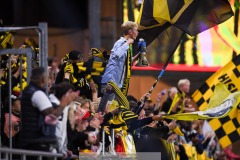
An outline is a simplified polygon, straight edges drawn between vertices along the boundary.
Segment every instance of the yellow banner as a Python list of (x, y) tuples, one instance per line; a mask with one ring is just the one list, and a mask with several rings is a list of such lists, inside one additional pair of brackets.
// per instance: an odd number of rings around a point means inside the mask
[(197, 104), (199, 108), (199, 110), (205, 110), (207, 106), (211, 96), (213, 95), (213, 91), (216, 85), (221, 82), (225, 84), (226, 85), (228, 90), (232, 93), (238, 91), (240, 91), (240, 55), (239, 55), (236, 57), (230, 62), (218, 71), (211, 76), (211, 77), (206, 80), (205, 84), (193, 93), (192, 97), (193, 99)]
[[(225, 84), (228, 90), (229, 91), (233, 93), (231, 94), (235, 94), (239, 93), (240, 89), (240, 55), (238, 55), (230, 62), (221, 69), (215, 73), (209, 78), (207, 80), (203, 86), (201, 87), (192, 95), (193, 99), (197, 104), (200, 110), (204, 110), (210, 105), (219, 103), (226, 96), (225, 94), (220, 92), (221, 97), (216, 98), (216, 97), (212, 99), (209, 101), (210, 97), (214, 97), (213, 95), (213, 91), (215, 87), (215, 85), (221, 82)], [(238, 97), (235, 105), (232, 109), (228, 114), (228, 115), (223, 118), (217, 118), (209, 120), (209, 123), (216, 134), (222, 147), (223, 148), (224, 148), (239, 140), (240, 138), (240, 110), (239, 97)]]

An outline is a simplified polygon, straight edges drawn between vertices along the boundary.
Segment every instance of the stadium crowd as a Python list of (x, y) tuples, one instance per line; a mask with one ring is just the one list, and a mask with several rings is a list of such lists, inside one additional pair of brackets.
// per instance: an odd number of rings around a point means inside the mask
[[(83, 53), (77, 50), (73, 50), (68, 53), (60, 60), (57, 57), (49, 58), (47, 74), (43, 67), (39, 67), (37, 56), (33, 60), (32, 72), (29, 84), (27, 84), (26, 57), (17, 55), (1, 55), (1, 66), (0, 70), (1, 84), (1, 141), (2, 146), (9, 147), (9, 137), (12, 137), (12, 147), (30, 150), (46, 151), (54, 153), (62, 153), (65, 160), (73, 155), (89, 154), (89, 156), (96, 157), (100, 156), (103, 150), (113, 156), (131, 157), (137, 153), (152, 152), (161, 152), (162, 159), (174, 159), (185, 160), (189, 159), (200, 160), (225, 160), (240, 159), (240, 156), (234, 154), (231, 150), (231, 146), (222, 149), (213, 130), (211, 128), (206, 120), (186, 121), (179, 121), (163, 119), (161, 115), (189, 112), (197, 110), (192, 106), (189, 94), (190, 82), (188, 79), (180, 79), (177, 85), (159, 92), (154, 105), (151, 95), (147, 93), (142, 96), (139, 100), (131, 95), (127, 95), (127, 88), (125, 84), (129, 85), (130, 76), (128, 71), (131, 70), (131, 66), (127, 66), (127, 62), (134, 62), (139, 59), (140, 52), (133, 57), (129, 54), (131, 49), (131, 45), (134, 41), (138, 33), (136, 24), (131, 22), (127, 22), (122, 25), (123, 36), (115, 43), (110, 55), (105, 51), (103, 51), (98, 48), (91, 48), (88, 60), (84, 61), (83, 57)], [(13, 43), (11, 39), (5, 40), (10, 36), (14, 36), (10, 33), (4, 33), (1, 37), (1, 49), (10, 48)], [(29, 47), (33, 49), (34, 53), (38, 54), (37, 45), (32, 39), (27, 39), (21, 47), (24, 48)], [(11, 66), (11, 91), (9, 93), (9, 78), (8, 71)], [(9, 120), (10, 116), (12, 123), (10, 128)], [(183, 135), (176, 131), (179, 128)], [(20, 66), (20, 59), (22, 59), (22, 66)], [(12, 62), (9, 68), (9, 59)]]

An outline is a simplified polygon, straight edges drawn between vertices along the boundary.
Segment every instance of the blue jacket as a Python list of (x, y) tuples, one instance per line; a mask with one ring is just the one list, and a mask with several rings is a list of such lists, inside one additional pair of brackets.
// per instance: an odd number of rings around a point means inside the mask
[(126, 60), (129, 47), (128, 43), (127, 45), (126, 42), (127, 40), (123, 37), (121, 37), (114, 45), (112, 51), (111, 49), (111, 54), (106, 68), (105, 71), (104, 75), (103, 75), (101, 83), (104, 84), (105, 84), (111, 81), (115, 82), (118, 87), (121, 88), (122, 88), (125, 75), (125, 69), (126, 71), (125, 62)]

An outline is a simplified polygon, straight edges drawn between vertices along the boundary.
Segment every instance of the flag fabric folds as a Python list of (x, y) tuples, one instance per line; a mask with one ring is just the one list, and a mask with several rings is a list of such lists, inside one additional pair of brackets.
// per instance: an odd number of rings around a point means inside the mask
[[(235, 112), (240, 102), (240, 91), (232, 93), (227, 89), (225, 84), (221, 83), (218, 83), (215, 88), (214, 92), (207, 107), (203, 110), (201, 111), (197, 111), (193, 112), (167, 115), (163, 117), (169, 119), (182, 120), (189, 121), (201, 119), (210, 119), (223, 118), (229, 115), (230, 113)], [(239, 121), (240, 123), (240, 119), (239, 117)]]
[(206, 108), (213, 93), (213, 91), (217, 83), (221, 82), (225, 84), (226, 84), (228, 90), (233, 93), (233, 92), (240, 91), (240, 55), (238, 55), (231, 61), (222, 68), (215, 73), (207, 79), (205, 83), (197, 90), (193, 93), (192, 97), (195, 102), (196, 102), (198, 107), (199, 107), (199, 110), (203, 110)]
[(238, 103), (238, 106), (232, 109), (226, 117), (218, 119), (213, 119), (209, 121), (210, 126), (211, 126), (219, 140), (220, 145), (221, 143), (222, 148), (224, 148), (239, 140), (240, 140), (240, 107)]
[[(151, 44), (153, 40), (157, 38), (161, 39), (161, 37), (169, 37), (170, 47), (175, 49), (170, 52), (175, 52), (176, 47), (179, 43), (178, 42), (181, 37), (182, 33), (186, 33), (192, 36), (194, 36), (202, 32), (223, 22), (233, 16), (233, 12), (229, 3), (228, 0), (144, 0), (143, 2), (137, 22), (139, 26), (138, 28), (139, 32), (138, 38), (142, 38), (146, 40), (147, 45)], [(136, 45), (134, 45), (134, 51), (136, 51)], [(172, 27), (174, 28), (172, 32)]]
[(169, 0), (145, 0), (141, 9), (140, 14), (138, 18), (139, 30), (148, 29), (153, 28), (158, 26), (162, 26), (167, 23), (169, 23), (179, 28), (189, 35), (193, 36), (225, 21), (233, 16), (233, 12), (229, 3), (228, 0)]
[[(213, 96), (213, 91), (216, 85), (220, 82), (224, 83), (229, 91), (232, 93), (238, 93), (240, 90), (240, 55), (238, 55), (230, 62), (218, 71), (208, 78), (204, 84), (197, 90), (193, 93), (192, 97), (193, 99), (197, 104), (200, 110), (205, 110), (209, 104), (213, 102), (209, 100)], [(209, 123), (216, 134), (222, 147), (224, 148), (228, 146), (236, 141), (240, 139), (240, 104), (238, 103), (235, 108), (234, 108), (230, 111), (228, 115), (223, 118), (209, 120)], [(216, 102), (221, 100), (221, 98), (217, 98), (219, 99), (215, 99)]]

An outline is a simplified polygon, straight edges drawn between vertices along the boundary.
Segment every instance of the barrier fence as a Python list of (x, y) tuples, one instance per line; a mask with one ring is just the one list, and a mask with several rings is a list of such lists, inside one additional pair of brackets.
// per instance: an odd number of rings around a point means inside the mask
[[(11, 56), (9, 56), (8, 61), (7, 59), (8, 71), (8, 94), (7, 92), (9, 99), (9, 116), (10, 114), (9, 123), (9, 148), (2, 147), (2, 141), (0, 136), (0, 140), (1, 144), (0, 147), (0, 151), (1, 155), (0, 160), (4, 154), (6, 158), (12, 160), (12, 153), (13, 155), (17, 154), (22, 155), (23, 159), (26, 158), (26, 155), (35, 155), (39, 157), (40, 160), (42, 156), (53, 157), (57, 158), (63, 156), (60, 154), (54, 154), (46, 152), (40, 152), (23, 150), (13, 149), (12, 146), (12, 105), (11, 101), (12, 89), (12, 83), (11, 79), (12, 75), (11, 65)], [(39, 23), (38, 26), (16, 27), (0, 27), (0, 32), (9, 32), (21, 30), (35, 30), (37, 33), (39, 37), (39, 56), (38, 58), (39, 62), (39, 66), (45, 67), (44, 68), (47, 73), (48, 60), (47, 62), (48, 55), (47, 34), (48, 34), (47, 27), (47, 23)], [(31, 73), (32, 67), (32, 58), (33, 52), (31, 48), (27, 48), (21, 49), (13, 48), (11, 49), (1, 49), (0, 52), (0, 56), (8, 54), (8, 55), (19, 55), (20, 59), (20, 94), (22, 91), (22, 63), (23, 65), (22, 55), (26, 55), (27, 60), (27, 76), (26, 78), (28, 83), (30, 80)], [(7, 94), (5, 93), (1, 93), (1, 89), (0, 92), (0, 118), (2, 121), (2, 109), (3, 103), (2, 105), (3, 100), (1, 98), (2, 94)], [(45, 85), (47, 89), (47, 82)], [(4, 133), (0, 133), (1, 135)], [(0, 79), (1, 81), (1, 76)], [(3, 127), (2, 125), (1, 128)]]

